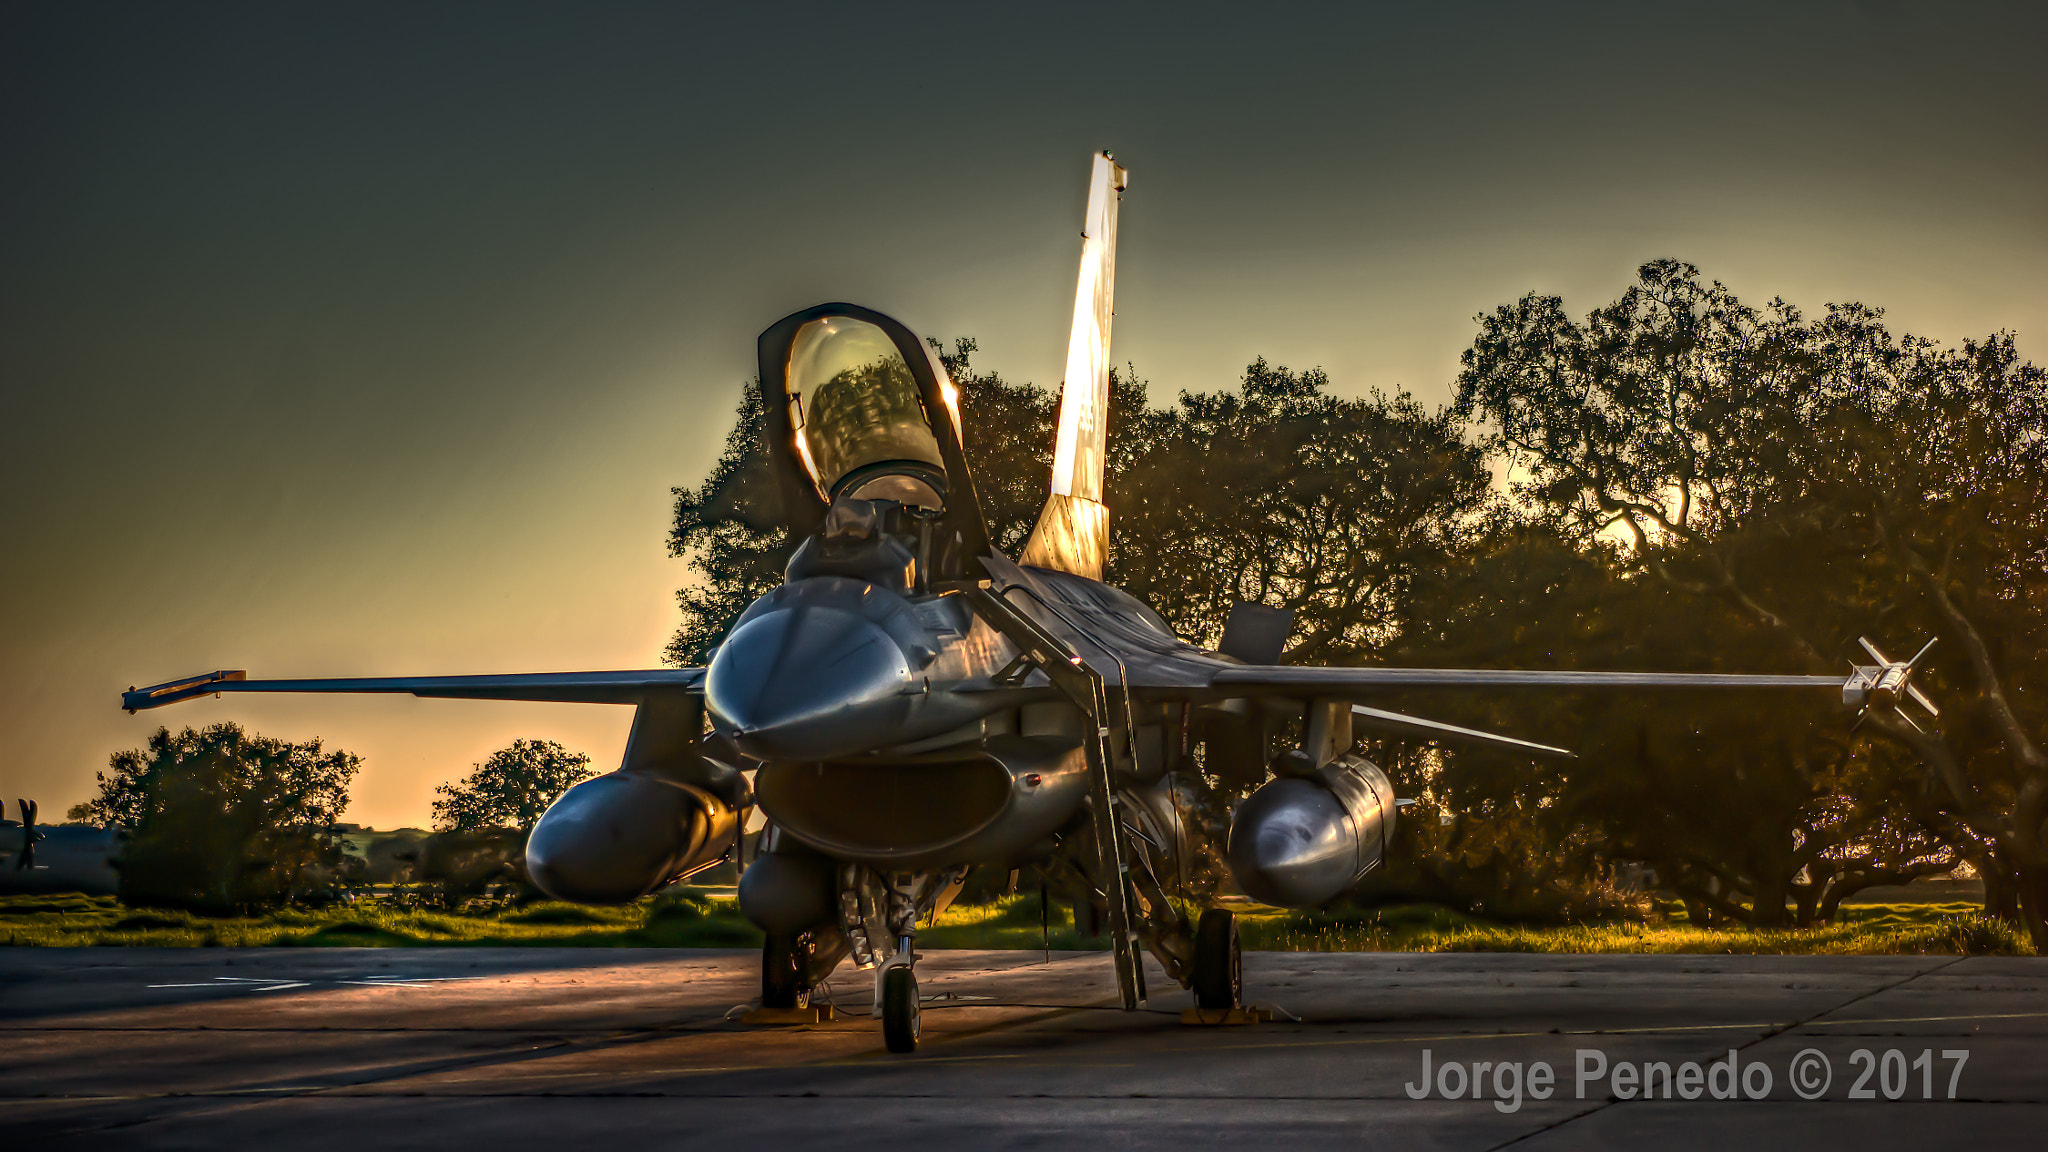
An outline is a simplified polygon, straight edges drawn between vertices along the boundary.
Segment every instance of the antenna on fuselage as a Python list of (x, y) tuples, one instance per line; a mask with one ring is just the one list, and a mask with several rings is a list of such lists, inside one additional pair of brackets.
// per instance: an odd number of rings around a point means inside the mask
[(1023, 564), (1101, 578), (1108, 550), (1108, 511), (1103, 504), (1118, 204), (1128, 181), (1127, 173), (1106, 150), (1094, 156), (1082, 234), (1083, 241), (1056, 438), (1050, 496), (1019, 560)]

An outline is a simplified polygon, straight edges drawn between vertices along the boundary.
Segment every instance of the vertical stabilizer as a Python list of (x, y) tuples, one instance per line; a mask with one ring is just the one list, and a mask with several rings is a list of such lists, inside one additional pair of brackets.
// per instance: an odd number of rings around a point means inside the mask
[(1108, 556), (1108, 510), (1102, 505), (1109, 397), (1110, 345), (1113, 304), (1117, 216), (1120, 194), (1127, 184), (1127, 174), (1105, 151), (1093, 159), (1083, 233), (1083, 243), (1060, 408), (1050, 497), (1019, 562), (1100, 579)]

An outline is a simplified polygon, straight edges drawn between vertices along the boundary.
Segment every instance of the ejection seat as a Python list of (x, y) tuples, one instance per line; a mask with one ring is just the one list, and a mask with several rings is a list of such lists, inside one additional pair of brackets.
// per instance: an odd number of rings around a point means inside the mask
[(919, 587), (918, 557), (902, 539), (901, 524), (906, 509), (896, 501), (862, 499), (843, 496), (832, 504), (820, 533), (806, 538), (784, 568), (787, 583), (818, 576), (843, 576), (865, 581), (901, 595), (909, 595)]

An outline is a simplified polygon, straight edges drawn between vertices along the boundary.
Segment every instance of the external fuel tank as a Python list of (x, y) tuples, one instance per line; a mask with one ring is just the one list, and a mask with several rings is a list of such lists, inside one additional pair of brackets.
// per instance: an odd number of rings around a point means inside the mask
[(1247, 895), (1265, 904), (1292, 908), (1317, 906), (1341, 895), (1382, 860), (1394, 828), (1395, 798), (1390, 782), (1377, 766), (1354, 754), (1346, 754), (1311, 772), (1276, 777), (1240, 804), (1231, 826), (1226, 854), (1236, 881)]

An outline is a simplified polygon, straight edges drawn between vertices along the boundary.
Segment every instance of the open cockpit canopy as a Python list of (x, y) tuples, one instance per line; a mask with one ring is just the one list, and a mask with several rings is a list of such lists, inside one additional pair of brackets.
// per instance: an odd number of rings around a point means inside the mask
[(877, 501), (932, 523), (943, 553), (957, 558), (954, 568), (987, 551), (987, 536), (961, 447), (957, 394), (935, 354), (901, 323), (874, 311), (847, 304), (824, 304), (793, 314), (762, 333), (760, 363), (768, 445), (775, 464), (787, 523), (801, 535), (824, 531), (827, 509)]
[(886, 332), (873, 323), (844, 316), (826, 316), (806, 322), (798, 329), (789, 354), (787, 389), (799, 450), (813, 481), (828, 501), (842, 494), (863, 499), (885, 498), (935, 511), (944, 508), (945, 467), (933, 429), (927, 421), (918, 381)]

